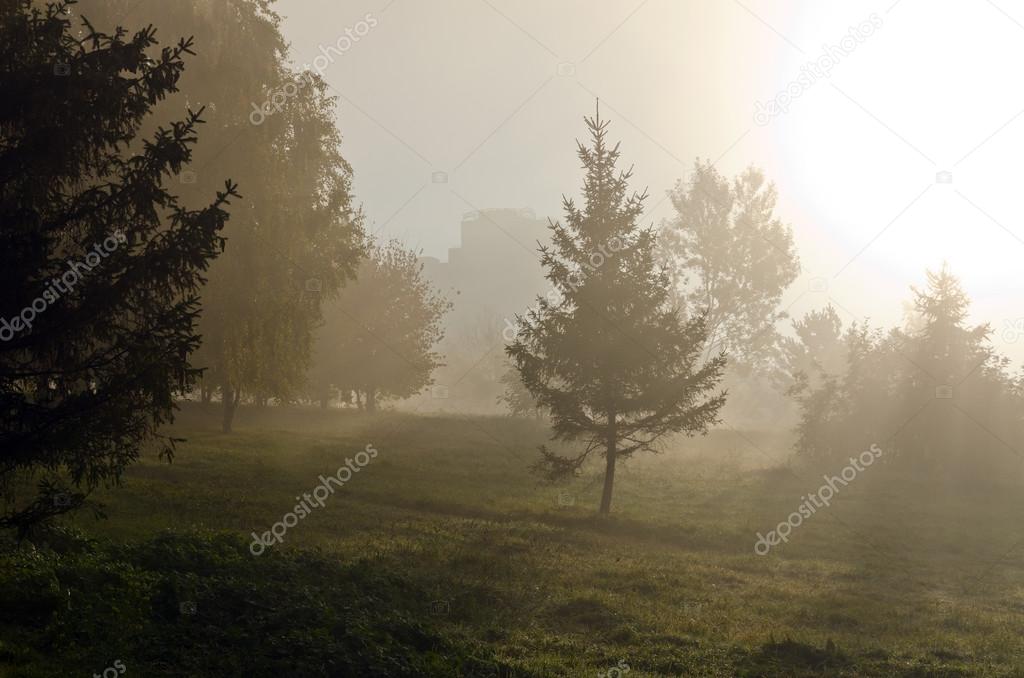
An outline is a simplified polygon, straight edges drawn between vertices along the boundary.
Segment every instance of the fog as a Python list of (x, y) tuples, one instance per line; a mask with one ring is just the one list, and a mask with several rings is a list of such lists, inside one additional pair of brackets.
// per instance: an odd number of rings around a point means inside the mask
[(11, 0), (0, 3), (0, 613), (0, 678), (63, 676), (585, 677), (984, 677), (1024, 675), (1019, 629), (1024, 620), (1024, 492), (1024, 237), (1017, 157), (1024, 146), (1024, 1), (540, 0)]
[[(560, 217), (560, 197), (579, 185), (577, 163), (561, 130), (573, 129), (599, 96), (636, 170), (635, 184), (652, 192), (644, 219), (657, 224), (671, 215), (665, 192), (690, 173), (695, 157), (711, 158), (727, 176), (756, 164), (779, 186), (781, 218), (793, 226), (802, 264), (801, 278), (788, 290), (783, 303), (797, 316), (832, 299), (847, 321), (867, 317), (888, 323), (899, 322), (899, 309), (874, 303), (880, 298), (903, 299), (925, 269), (947, 261), (962, 275), (978, 316), (1003, 329), (1022, 315), (1014, 303), (1024, 286), (1015, 272), (1022, 238), (1014, 192), (1017, 149), (1024, 139), (1018, 117), (1024, 108), (1024, 95), (1014, 85), (1024, 3), (825, 2), (638, 2), (634, 3), (538, 2), (339, 3), (296, 0), (278, 2), (295, 65), (307, 64), (370, 12), (380, 23), (322, 72), (338, 97), (346, 154), (356, 167), (355, 187), (375, 228), (443, 260), (459, 240), (459, 223), (465, 211), (492, 207), (533, 208), (541, 218)], [(786, 112), (758, 125), (756, 112), (796, 81), (799, 92)], [(831, 50), (874, 14), (880, 26), (845, 55)], [(835, 65), (809, 85), (798, 83), (803, 67), (828, 53)], [(434, 170), (448, 173), (448, 184), (430, 183)], [(935, 184), (941, 170), (953, 173), (953, 184)], [(1020, 359), (1019, 347), (1007, 344), (1003, 349)]]

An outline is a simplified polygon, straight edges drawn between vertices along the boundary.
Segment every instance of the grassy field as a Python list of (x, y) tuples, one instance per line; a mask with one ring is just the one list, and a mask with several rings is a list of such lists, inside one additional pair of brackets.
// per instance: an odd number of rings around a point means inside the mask
[[(541, 485), (528, 469), (547, 433), (537, 421), (494, 418), (243, 409), (234, 435), (217, 432), (217, 414), (193, 407), (185, 410), (173, 432), (188, 439), (171, 465), (148, 457), (129, 471), (123, 487), (98, 493), (108, 519), (78, 515), (70, 525), (95, 541), (55, 533), (53, 549), (6, 551), (0, 561), (0, 593), (29, 612), (0, 614), (0, 676), (93, 675), (120, 658), (131, 675), (225, 675), (719, 676), (1024, 676), (1024, 591), (1022, 494), (1018, 488), (989, 487), (971, 494), (950, 494), (874, 465), (765, 557), (754, 554), (755, 533), (771, 530), (822, 484), (820, 473), (779, 464), (787, 442), (777, 436), (721, 430), (653, 458), (632, 460), (620, 468), (611, 518), (594, 516), (601, 485), (596, 470), (565, 486)], [(249, 554), (250, 533), (267, 531), (321, 481), (370, 444), (379, 454), (259, 558)], [(37, 578), (48, 592), (45, 604), (32, 597)]]

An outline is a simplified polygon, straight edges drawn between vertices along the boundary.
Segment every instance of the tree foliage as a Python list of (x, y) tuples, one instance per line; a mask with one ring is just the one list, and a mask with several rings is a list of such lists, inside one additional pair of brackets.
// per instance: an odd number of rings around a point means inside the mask
[(782, 294), (799, 274), (799, 264), (791, 229), (775, 216), (777, 191), (758, 168), (750, 167), (729, 183), (711, 163), (698, 160), (688, 182), (680, 180), (669, 195), (677, 213), (662, 232), (661, 249), (672, 265), (674, 287), (684, 308), (694, 312), (706, 311), (710, 351), (727, 350), (733, 362), (739, 361), (752, 366), (766, 362), (777, 345), (776, 321), (785, 316), (777, 310)]
[(509, 365), (500, 378), (499, 382), (504, 390), (497, 400), (499, 405), (503, 405), (512, 417), (529, 417), (540, 418), (543, 411), (540, 405), (523, 382), (517, 370), (513, 365)]
[[(224, 234), (230, 245), (229, 252), (212, 266), (203, 294), (202, 345), (195, 360), (206, 368), (203, 384), (206, 398), (213, 389), (220, 389), (226, 430), (230, 429), (234, 408), (243, 395), (259, 403), (273, 397), (287, 401), (302, 392), (315, 330), (321, 319), (321, 305), (351, 279), (363, 251), (362, 216), (351, 194), (352, 169), (340, 152), (341, 137), (335, 122), (335, 102), (321, 76), (311, 71), (295, 72), (288, 64), (288, 47), (280, 32), (280, 18), (267, 0), (179, 0), (145, 4), (146, 16), (164, 31), (194, 36), (198, 55), (182, 79), (180, 94), (168, 100), (158, 114), (169, 115), (175, 109), (197, 101), (206, 105), (215, 134), (198, 145), (184, 194), (203, 192), (213, 178), (229, 170), (246, 189), (246, 196)], [(125, 0), (89, 0), (90, 11), (101, 12), (107, 22), (133, 6)], [(254, 117), (254, 107), (268, 113)]]
[[(5, 497), (0, 526), (22, 528), (82, 504), (88, 492), (104, 482), (116, 482), (147, 441), (157, 439), (162, 454), (171, 457), (175, 440), (160, 436), (159, 427), (172, 418), (175, 394), (190, 388), (200, 374), (188, 358), (198, 345), (199, 292), (208, 263), (222, 251), (227, 201), (238, 194), (229, 181), (206, 208), (188, 209), (167, 186), (191, 160), (202, 111), (192, 112), (143, 138), (139, 132), (154, 105), (175, 91), (193, 44), (188, 39), (155, 51), (155, 30), (98, 32), (85, 20), (72, 20), (70, 3), (52, 4), (41, 10), (24, 0), (4, 3), (0, 16), (0, 217), (5, 240), (0, 267), (3, 328), (0, 332), (0, 485)], [(25, 491), (28, 480), (35, 480), (36, 491)]]
[(370, 411), (375, 410), (379, 399), (405, 398), (414, 395), (433, 383), (431, 375), (443, 362), (434, 347), (443, 337), (442, 318), (452, 305), (422, 277), (422, 266), (415, 252), (404, 248), (397, 240), (371, 247), (369, 256), (363, 259), (355, 282), (345, 287), (337, 298), (326, 305), (324, 323), (318, 334), (310, 379), (321, 401), (337, 393), (346, 399), (349, 392), (354, 392), (360, 404)]
[[(887, 458), (916, 472), (937, 473), (961, 480), (1021, 472), (1021, 453), (1010, 441), (1022, 439), (1020, 382), (1009, 372), (1009, 360), (995, 353), (989, 342), (991, 330), (987, 324), (968, 325), (969, 299), (945, 264), (938, 272), (927, 271), (927, 284), (923, 289), (913, 288), (913, 311), (906, 328), (894, 328), (886, 332), (856, 323), (845, 331), (840, 342), (846, 362), (838, 372), (824, 375), (818, 383), (802, 383), (795, 390), (804, 411), (798, 431), (797, 451), (805, 457), (836, 458), (874, 442), (887, 449)], [(809, 337), (802, 337), (804, 346), (810, 346)]]
[(841, 374), (846, 360), (846, 352), (842, 336), (842, 322), (835, 308), (829, 304), (826, 308), (809, 312), (803, 318), (792, 322), (795, 337), (784, 337), (781, 342), (782, 356), (789, 388), (798, 390), (809, 385), (814, 387), (824, 379)]
[(607, 123), (597, 115), (585, 119), (593, 141), (589, 147), (578, 142), (578, 154), (585, 172), (582, 207), (564, 198), (565, 224), (552, 223), (552, 246), (540, 248), (547, 279), (564, 294), (556, 301), (542, 296), (532, 310), (519, 318), (520, 332), (506, 349), (528, 390), (551, 416), (554, 440), (581, 442), (583, 450), (569, 458), (543, 447), (540, 469), (553, 478), (576, 472), (594, 452), (603, 452), (606, 461), (604, 492), (600, 509), (603, 514), (610, 510), (615, 464), (639, 451), (652, 450), (661, 437), (671, 433), (704, 433), (725, 401), (725, 393), (705, 395), (717, 385), (726, 361), (721, 354), (701, 365), (701, 354), (707, 338), (706, 317), (702, 314), (685, 321), (671, 302), (669, 277), (655, 260), (656, 231), (638, 226), (646, 194), (627, 193), (631, 172), (617, 172), (619, 148), (606, 145)]

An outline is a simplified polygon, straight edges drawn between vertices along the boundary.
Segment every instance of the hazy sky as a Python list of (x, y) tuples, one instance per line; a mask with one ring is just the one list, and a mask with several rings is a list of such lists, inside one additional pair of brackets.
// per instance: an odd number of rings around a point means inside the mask
[[(355, 188), (374, 228), (442, 258), (457, 241), (462, 212), (482, 207), (532, 207), (539, 215), (559, 217), (561, 193), (576, 193), (581, 179), (573, 141), (586, 133), (580, 116), (591, 113), (597, 95), (627, 162), (635, 164), (635, 187), (650, 189), (648, 220), (658, 222), (672, 213), (664, 192), (689, 171), (696, 156), (712, 159), (729, 176), (751, 163), (763, 167), (780, 192), (782, 218), (793, 226), (805, 271), (785, 300), (795, 315), (832, 300), (847, 317), (870, 315), (879, 322), (896, 323), (910, 284), (921, 283), (924, 269), (948, 260), (975, 301), (975, 316), (993, 321), (996, 345), (1015, 353), (1006, 328), (1024, 315), (1022, 306), (1024, 245), (1019, 157), (1024, 149), (1024, 0), (888, 0), (884, 2), (747, 0), (350, 0), (280, 0), (277, 5), (297, 66), (308, 63), (342, 36), (366, 31), (324, 69), (324, 77), (336, 91), (345, 153), (356, 171)], [(788, 89), (793, 96), (786, 112), (754, 119), (757, 106)], [(826, 77), (803, 67), (811, 61), (830, 70)], [(937, 172), (952, 172), (952, 183), (936, 182)], [(447, 172), (448, 183), (433, 183), (434, 172)]]

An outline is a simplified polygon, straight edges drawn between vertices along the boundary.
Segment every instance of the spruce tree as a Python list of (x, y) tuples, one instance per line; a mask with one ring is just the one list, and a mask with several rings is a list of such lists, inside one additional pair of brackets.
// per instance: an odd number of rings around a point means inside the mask
[(585, 120), (591, 136), (591, 146), (576, 143), (585, 174), (582, 206), (563, 196), (565, 223), (552, 223), (552, 246), (539, 249), (547, 278), (561, 293), (560, 299), (539, 298), (533, 310), (518, 319), (520, 332), (506, 350), (526, 386), (551, 417), (554, 441), (579, 445), (577, 452), (566, 456), (542, 446), (539, 468), (551, 480), (576, 473), (593, 454), (605, 455), (604, 487), (600, 507), (602, 515), (610, 511), (616, 463), (642, 451), (654, 451), (658, 442), (671, 433), (702, 434), (714, 423), (727, 395), (716, 391), (725, 365), (724, 353), (700, 362), (707, 338), (706, 316), (694, 312), (687, 321), (671, 300), (669, 274), (657, 263), (655, 230), (638, 226), (647, 194), (627, 193), (632, 171), (618, 172), (619, 146), (607, 146), (607, 125), (598, 112)]
[(5, 242), (0, 257), (0, 413), (0, 527), (26, 528), (81, 504), (90, 490), (103, 483), (115, 483), (146, 442), (155, 440), (168, 457), (175, 442), (159, 432), (173, 414), (174, 396), (191, 387), (200, 375), (188, 359), (197, 346), (198, 295), (208, 263), (222, 251), (226, 206), (236, 189), (229, 181), (205, 208), (187, 209), (167, 188), (189, 163), (201, 113), (196, 111), (143, 139), (138, 131), (154, 105), (175, 90), (192, 43), (187, 39), (151, 55), (156, 39), (151, 26), (130, 36), (121, 29), (102, 35), (83, 19), (78, 29), (72, 28), (71, 3), (50, 4), (40, 10), (29, 0), (5, 3), (0, 13), (0, 191), (0, 224)]
[(919, 469), (931, 469), (949, 465), (954, 460), (975, 454), (985, 446), (970, 438), (970, 433), (1001, 428), (996, 420), (997, 404), (1004, 397), (1000, 362), (989, 342), (991, 329), (988, 324), (968, 325), (970, 301), (960, 282), (944, 262), (939, 271), (927, 271), (925, 289), (912, 287), (915, 329), (908, 336), (903, 349), (910, 357), (897, 402), (904, 403), (900, 413), (908, 418), (924, 403), (931, 404), (901, 432), (900, 443), (916, 451)]

